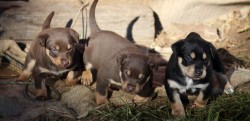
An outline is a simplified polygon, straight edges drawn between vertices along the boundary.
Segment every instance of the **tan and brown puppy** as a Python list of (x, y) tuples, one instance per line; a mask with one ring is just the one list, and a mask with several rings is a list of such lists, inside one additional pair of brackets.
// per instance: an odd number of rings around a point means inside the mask
[(37, 36), (35, 40), (32, 43), (29, 51), (26, 57), (24, 68), (22, 73), (17, 80), (21, 81), (27, 80), (31, 74), (34, 78), (35, 82), (35, 86), (37, 89), (37, 96), (36, 94), (38, 100), (46, 100), (48, 97), (46, 87), (46, 79), (49, 78), (45, 76), (48, 74), (51, 75), (51, 74), (56, 76), (60, 78), (67, 73), (66, 82), (67, 85), (74, 85), (78, 80), (81, 75), (81, 71), (83, 67), (82, 60), (82, 52), (76, 48), (77, 44), (79, 41), (79, 37), (77, 32), (72, 29), (68, 28), (50, 28), (50, 24), (53, 16), (54, 16), (54, 12), (51, 12), (44, 22), (42, 30)]
[(96, 22), (95, 17), (95, 8), (98, 1), (99, 0), (95, 0), (92, 5), (90, 11), (90, 26), (91, 34), (88, 42), (85, 49), (84, 58), (84, 62), (88, 70), (84, 73), (87, 73), (82, 77), (84, 78), (83, 83), (87, 85), (93, 81), (90, 78), (83, 77), (92, 74), (88, 71), (91, 69), (97, 70), (96, 81), (96, 102), (98, 105), (103, 104), (107, 102), (108, 90), (109, 87), (115, 87), (121, 89), (126, 92), (138, 94), (134, 97), (134, 101), (145, 101), (146, 97), (150, 97), (154, 90), (152, 86), (152, 69), (156, 67), (154, 63), (146, 54), (144, 50), (138, 48), (135, 44), (131, 43), (126, 39), (113, 32), (109, 31), (100, 30)]

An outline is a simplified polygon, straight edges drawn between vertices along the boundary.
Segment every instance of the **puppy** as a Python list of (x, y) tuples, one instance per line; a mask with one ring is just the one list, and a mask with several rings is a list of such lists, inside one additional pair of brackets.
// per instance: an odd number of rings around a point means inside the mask
[(187, 95), (192, 94), (198, 94), (198, 95), (194, 103), (193, 107), (200, 108), (204, 107), (212, 93), (213, 89), (213, 85), (214, 83), (213, 78), (214, 74), (219, 77), (223, 88), (226, 87), (225, 92), (234, 92), (232, 87), (226, 78), (223, 64), (215, 48), (212, 44), (201, 38), (199, 34), (192, 32), (184, 39), (178, 41), (172, 45), (173, 54), (171, 56), (166, 69), (165, 87), (169, 100), (171, 103), (172, 110), (172, 114), (177, 117), (185, 115), (184, 106), (188, 104), (189, 102)]
[(45, 83), (47, 77), (44, 75), (52, 74), (58, 77), (63, 77), (63, 75), (67, 74), (66, 81), (66, 85), (74, 85), (81, 76), (81, 71), (83, 67), (82, 60), (82, 52), (76, 48), (77, 44), (79, 41), (79, 36), (77, 32), (72, 29), (68, 28), (50, 28), (50, 24), (53, 16), (54, 16), (54, 12), (51, 12), (44, 22), (42, 30), (37, 36), (35, 40), (32, 43), (25, 60), (25, 64), (23, 70), (21, 74), (17, 80), (22, 81), (27, 80), (31, 74), (34, 78), (35, 82), (35, 86), (37, 90), (36, 98), (39, 100), (44, 100), (48, 99), (48, 96)]
[[(91, 73), (90, 70), (92, 69), (97, 70), (96, 79), (96, 102), (98, 105), (103, 104), (107, 102), (108, 91), (109, 87), (113, 87), (124, 90), (125, 92), (137, 94), (134, 99), (134, 101), (145, 101), (154, 91), (152, 84), (152, 69), (157, 67), (151, 59), (147, 56), (145, 50), (139, 49), (136, 45), (131, 43), (126, 39), (113, 32), (109, 31), (100, 30), (96, 22), (95, 17), (95, 8), (98, 1), (99, 0), (95, 0), (92, 5), (90, 9), (90, 26), (91, 34), (88, 42), (85, 48), (84, 59), (85, 66), (87, 70), (83, 76), (83, 83), (87, 85), (91, 83), (94, 80), (88, 78)], [(111, 94), (113, 90), (109, 90), (109, 94)]]

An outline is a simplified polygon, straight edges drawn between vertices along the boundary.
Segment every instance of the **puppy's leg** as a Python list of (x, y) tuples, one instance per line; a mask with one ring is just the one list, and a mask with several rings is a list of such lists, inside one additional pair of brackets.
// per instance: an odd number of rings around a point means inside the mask
[(220, 83), (227, 83), (224, 85), (226, 86), (222, 88), (226, 94), (229, 94), (234, 92), (234, 88), (230, 83), (225, 75), (225, 68), (223, 63), (218, 53), (218, 52), (215, 47), (211, 44), (210, 45), (211, 52), (213, 59), (212, 57), (213, 69), (215, 70), (216, 76), (219, 76), (219, 79)]
[(207, 86), (208, 87), (203, 90), (200, 90), (199, 94), (194, 102), (194, 105), (193, 103), (192, 108), (201, 108), (205, 107), (208, 101), (208, 100), (212, 93), (213, 88), (213, 84), (211, 83)]
[(42, 75), (41, 77), (40, 74), (36, 74), (34, 77), (35, 81), (35, 86), (37, 90), (36, 97), (36, 99), (42, 101), (50, 99), (48, 97), (46, 86), (45, 83), (45, 79)]
[(71, 86), (73, 86), (77, 84), (77, 83), (80, 79), (80, 72), (78, 71), (70, 71), (67, 76), (66, 81), (66, 85)]
[(169, 100), (171, 104), (172, 111), (172, 115), (177, 118), (177, 117), (181, 117), (185, 115), (185, 112), (184, 107), (182, 103), (180, 95), (177, 91), (177, 90), (172, 89), (169, 85), (168, 81), (166, 79), (165, 84), (165, 89)]
[(148, 101), (153, 98), (152, 95), (153, 97), (154, 89), (152, 85), (152, 80), (148, 80), (150, 81), (146, 82), (145, 86), (144, 84), (141, 90), (139, 92), (133, 99), (134, 102), (144, 102)]
[(24, 68), (21, 74), (17, 79), (17, 81), (24, 81), (28, 80), (35, 65), (36, 61), (37, 60), (33, 59), (28, 55), (27, 56), (25, 62)]
[(172, 115), (175, 117), (181, 117), (185, 115), (185, 112), (184, 107), (180, 98), (180, 94), (176, 91), (172, 92), (172, 94), (170, 94), (169, 98), (171, 98), (170, 103), (171, 103), (172, 111)]
[(82, 72), (82, 74), (81, 83), (85, 85), (90, 85), (93, 81), (93, 77), (91, 71), (92, 70), (86, 70)]
[(96, 104), (98, 105), (104, 104), (109, 101), (107, 99), (108, 94), (107, 90), (108, 84), (106, 83), (107, 81), (106, 82), (101, 80), (98, 80), (96, 84)]
[(231, 84), (227, 78), (225, 74), (214, 71), (214, 73), (218, 79), (219, 81), (220, 87), (223, 91), (224, 89), (224, 93), (229, 94), (233, 93), (234, 92), (234, 88)]

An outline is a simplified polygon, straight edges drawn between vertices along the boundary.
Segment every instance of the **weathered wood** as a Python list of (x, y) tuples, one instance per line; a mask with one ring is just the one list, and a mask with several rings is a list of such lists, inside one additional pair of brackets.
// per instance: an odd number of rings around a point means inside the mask
[[(55, 11), (55, 15), (52, 21), (52, 26), (59, 27), (64, 27), (70, 18), (74, 18), (81, 7), (82, 6), (80, 2), (75, 0), (52, 0), (31, 0), (28, 2), (20, 2), (22, 1), (14, 2), (6, 2), (0, 1), (0, 8), (3, 12), (0, 15), (0, 25), (4, 31), (0, 34), (0, 38), (27, 39), (34, 39), (38, 32), (40, 32), (42, 24), (46, 17), (51, 11)], [(101, 29), (114, 31), (123, 36), (126, 37), (128, 28), (132, 29), (132, 37), (128, 37), (136, 40), (148, 40), (153, 41), (154, 37), (154, 22), (153, 11), (148, 7), (140, 5), (126, 4), (118, 4), (120, 3), (110, 4), (103, 3), (100, 0), (96, 9), (96, 15), (97, 21)], [(82, 35), (82, 26), (81, 13), (72, 29), (74, 29)], [(87, 8), (89, 10), (91, 2)], [(138, 16), (137, 20), (133, 22)], [(86, 34), (89, 35), (89, 33)]]

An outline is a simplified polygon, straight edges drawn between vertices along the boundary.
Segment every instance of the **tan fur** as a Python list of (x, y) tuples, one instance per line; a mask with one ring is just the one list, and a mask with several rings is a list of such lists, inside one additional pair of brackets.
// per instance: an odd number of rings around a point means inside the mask
[(92, 75), (91, 70), (86, 70), (82, 72), (81, 83), (84, 85), (89, 85), (93, 82), (93, 78)]
[(204, 94), (201, 92), (200, 92), (195, 101), (194, 104), (193, 108), (204, 108), (206, 106), (208, 99), (204, 100), (203, 101)]
[(190, 56), (191, 56), (192, 59), (196, 59), (194, 58), (196, 57), (194, 52), (192, 52)]
[(206, 53), (203, 53), (202, 57), (204, 58), (202, 59), (206, 59), (207, 55), (206, 57)]
[(73, 86), (77, 84), (78, 78), (74, 78), (74, 71), (70, 71), (67, 76), (66, 81), (66, 85), (71, 86)]
[(185, 115), (185, 112), (182, 102), (181, 102), (179, 94), (176, 92), (174, 92), (174, 95), (175, 103), (171, 103), (172, 113), (172, 115), (176, 117), (180, 117)]
[(71, 49), (71, 45), (69, 43), (67, 47), (68, 50)]
[(135, 102), (147, 102), (149, 99), (149, 97), (144, 97), (137, 95), (133, 98), (134, 103)]
[(140, 73), (138, 77), (138, 79), (140, 79), (144, 76)]
[(100, 95), (97, 91), (96, 93), (96, 103), (97, 105), (106, 104), (104, 103), (108, 102), (106, 94), (105, 96)]
[(31, 72), (33, 69), (35, 65), (36, 61), (34, 60), (29, 60), (31, 61), (27, 64), (27, 68), (26, 69), (22, 71), (21, 75), (16, 79), (19, 81), (27, 81), (29, 78), (31, 74)]
[(195, 65), (193, 65), (187, 66), (187, 67), (182, 64), (183, 59), (180, 57), (178, 57), (178, 63), (183, 74), (185, 74), (185, 76), (189, 76), (187, 77), (195, 79), (200, 79), (205, 78), (206, 74), (206, 68), (207, 67), (203, 66), (203, 71), (202, 75), (198, 78), (195, 78)]
[(45, 82), (43, 80), (41, 86), (42, 86), (41, 89), (37, 89), (36, 97), (42, 96), (47, 97), (47, 90), (45, 84)]
[(131, 75), (131, 71), (130, 70), (126, 70), (128, 71), (126, 72), (129, 77)]
[(46, 49), (46, 55), (49, 57), (53, 64), (55, 64), (55, 65), (60, 67), (61, 63), (61, 58), (60, 57), (54, 58), (49, 55), (49, 49)]
[(55, 46), (56, 50), (59, 50), (61, 48), (57, 45)]

